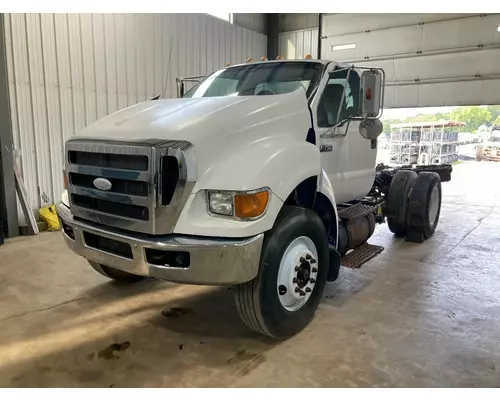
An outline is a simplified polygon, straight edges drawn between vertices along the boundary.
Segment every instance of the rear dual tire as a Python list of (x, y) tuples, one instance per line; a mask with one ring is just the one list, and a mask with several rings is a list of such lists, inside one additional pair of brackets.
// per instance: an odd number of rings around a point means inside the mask
[(388, 195), (386, 210), (387, 219), (389, 228), (396, 236), (405, 237), (407, 241), (411, 242), (420, 243), (429, 238), (434, 234), (439, 221), (442, 198), (441, 180), (438, 174), (434, 172), (422, 172), (417, 175), (416, 172), (408, 170), (400, 170), (395, 175), (391, 183)]
[(408, 231), (406, 237), (407, 242), (421, 243), (425, 240), (433, 236), (439, 221), (442, 198), (442, 193), (441, 182), (438, 174), (433, 172), (421, 172), (412, 190), (409, 201), (408, 226)]

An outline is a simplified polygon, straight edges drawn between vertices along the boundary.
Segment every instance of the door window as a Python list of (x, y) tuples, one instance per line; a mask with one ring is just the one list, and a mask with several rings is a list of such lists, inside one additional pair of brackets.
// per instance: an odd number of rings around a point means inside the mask
[(331, 72), (327, 84), (324, 89), (318, 105), (317, 118), (318, 127), (331, 127), (343, 120), (349, 117), (353, 117), (358, 115), (359, 105), (359, 95), (360, 91), (359, 76), (355, 71), (351, 70), (349, 76), (349, 81), (347, 81), (347, 75), (349, 70), (345, 69)]

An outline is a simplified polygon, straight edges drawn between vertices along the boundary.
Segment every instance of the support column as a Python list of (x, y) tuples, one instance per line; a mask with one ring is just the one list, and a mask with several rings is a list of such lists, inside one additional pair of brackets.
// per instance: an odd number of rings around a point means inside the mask
[(269, 60), (274, 60), (278, 56), (279, 30), (279, 20), (277, 12), (276, 14), (267, 14), (267, 56)]
[(9, 88), (7, 72), (6, 47), (5, 38), (5, 14), (0, 14), (0, 218), (3, 222), (4, 227), (4, 231), (8, 237), (19, 236), (19, 227), (18, 223), (15, 184), (15, 178), (13, 166), (14, 159), (13, 154), (14, 147), (13, 143), (12, 128), (9, 99)]

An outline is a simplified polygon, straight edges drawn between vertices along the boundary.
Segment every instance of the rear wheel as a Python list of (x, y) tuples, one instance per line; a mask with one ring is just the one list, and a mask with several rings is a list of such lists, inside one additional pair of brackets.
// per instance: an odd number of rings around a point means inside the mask
[(434, 172), (421, 172), (414, 186), (410, 197), (408, 217), (408, 230), (406, 240), (411, 242), (420, 243), (429, 238), (434, 234), (439, 221), (442, 198), (441, 182), (438, 174)]
[(405, 237), (407, 230), (407, 216), (409, 196), (412, 188), (417, 180), (417, 176), (416, 172), (408, 170), (399, 170), (394, 176), (391, 182), (387, 199), (386, 211), (388, 226), (391, 232), (393, 232), (396, 236)]
[(106, 277), (120, 282), (129, 283), (134, 283), (142, 280), (146, 277), (128, 273), (96, 262), (95, 261), (87, 260), (93, 269), (102, 275)]
[(321, 299), (327, 276), (329, 259), (327, 235), (323, 224), (315, 212), (297, 207), (285, 206), (279, 216), (272, 230), (266, 233), (261, 253), (259, 274), (251, 281), (237, 286), (235, 292), (236, 305), (241, 318), (246, 325), (257, 332), (276, 338), (287, 338), (301, 331), (312, 319)]

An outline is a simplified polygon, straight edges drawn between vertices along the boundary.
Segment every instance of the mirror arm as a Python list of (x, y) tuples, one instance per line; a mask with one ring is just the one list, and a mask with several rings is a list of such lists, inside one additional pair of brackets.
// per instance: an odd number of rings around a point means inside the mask
[[(348, 131), (351, 120), (351, 116), (339, 122), (327, 130), (327, 131), (320, 135), (321, 138), (325, 138), (342, 137), (346, 136)], [(345, 132), (342, 134), (337, 134), (335, 133), (337, 129), (343, 127), (347, 122), (347, 126)]]

